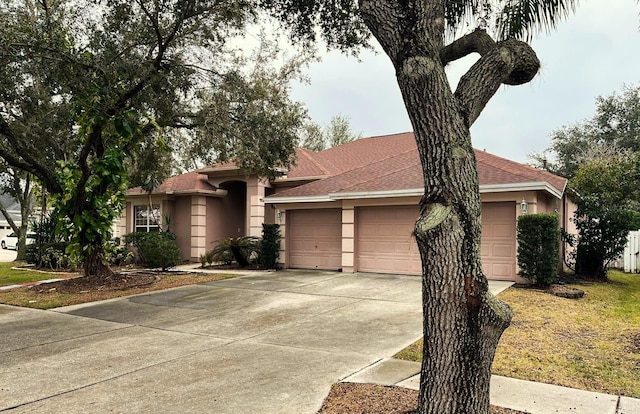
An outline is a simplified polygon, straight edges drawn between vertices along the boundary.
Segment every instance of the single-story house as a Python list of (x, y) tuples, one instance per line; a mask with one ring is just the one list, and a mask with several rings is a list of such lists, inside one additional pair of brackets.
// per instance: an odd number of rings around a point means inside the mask
[[(422, 171), (412, 132), (361, 139), (319, 152), (298, 149), (296, 164), (275, 180), (266, 181), (246, 176), (232, 164), (216, 165), (167, 179), (150, 194), (136, 187), (127, 193), (126, 210), (118, 225), (119, 234), (135, 231), (155, 231), (162, 225), (162, 216), (171, 217), (170, 228), (176, 235), (185, 259), (196, 261), (221, 238), (246, 235), (261, 236), (262, 223), (280, 223), (282, 237), (280, 261), (285, 268), (297, 268), (405, 274), (421, 274), (421, 262), (412, 230), (418, 214), (418, 204), (423, 191)], [(483, 151), (476, 150), (482, 207), (482, 235), (481, 254), (484, 271), (489, 279), (518, 280), (516, 254), (516, 219), (522, 213), (558, 212), (563, 227), (570, 227), (569, 218), (574, 207), (565, 194), (566, 179)]]

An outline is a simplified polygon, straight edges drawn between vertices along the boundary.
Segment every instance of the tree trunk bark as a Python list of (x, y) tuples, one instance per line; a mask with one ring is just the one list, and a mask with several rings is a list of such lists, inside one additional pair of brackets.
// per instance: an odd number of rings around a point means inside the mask
[[(489, 413), (489, 388), (492, 362), (500, 336), (510, 323), (512, 314), (510, 308), (491, 294), (480, 264), (481, 205), (475, 156), (471, 141), (469, 129), (486, 104), (502, 84), (517, 85), (530, 81), (538, 70), (539, 61), (529, 46), (514, 39), (497, 43), (481, 30), (477, 30), (445, 46), (443, 41), (445, 27), (444, 0), (359, 0), (361, 16), (393, 63), (397, 79), (413, 128), (422, 165), (425, 189), (414, 231), (422, 260), (423, 325), (424, 343), (418, 413)], [(444, 68), (447, 63), (477, 51), (481, 57), (460, 80), (455, 93), (451, 91)]]
[(26, 238), (28, 230), (28, 215), (26, 218), (24, 214), (22, 216), (22, 222), (20, 227), (20, 231), (18, 241), (16, 248), (17, 252), (15, 261), (26, 261)]
[[(489, 413), (489, 383), (493, 358), (501, 334), (508, 327), (511, 317), (510, 309), (488, 292), (488, 283), (482, 272), (480, 261), (481, 206), (477, 176), (476, 162), (468, 129), (455, 105), (443, 73), (418, 81), (399, 71), (398, 80), (414, 128), (424, 172), (425, 192), (420, 204), (420, 214), (415, 226), (415, 233), (423, 264), (423, 284), (424, 344), (419, 409), (419, 413)], [(423, 90), (440, 91), (425, 100)]]
[(110, 277), (115, 274), (107, 264), (104, 249), (104, 243), (102, 238), (96, 236), (96, 240), (90, 240), (83, 236), (87, 233), (80, 233), (78, 240), (81, 247), (85, 246), (91, 249), (84, 259), (83, 268), (83, 275), (86, 277)]
[(110, 267), (105, 264), (105, 257), (103, 252), (94, 251), (88, 255), (83, 265), (83, 272), (84, 276), (89, 277), (109, 277), (114, 274)]

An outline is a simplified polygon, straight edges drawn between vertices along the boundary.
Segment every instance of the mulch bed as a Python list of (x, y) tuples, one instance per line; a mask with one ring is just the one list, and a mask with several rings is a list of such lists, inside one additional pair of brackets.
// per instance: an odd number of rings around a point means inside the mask
[(554, 284), (548, 288), (548, 292), (556, 296), (564, 298), (573, 299), (578, 299), (583, 297), (585, 293), (584, 291), (579, 289), (573, 288), (563, 285), (558, 284)]
[[(418, 400), (418, 391), (401, 387), (362, 383), (338, 383), (333, 385), (318, 414), (410, 414), (415, 413)], [(527, 414), (523, 412), (499, 407), (491, 406), (491, 414)]]
[(123, 290), (152, 284), (158, 280), (158, 276), (150, 272), (145, 272), (123, 273), (115, 273), (110, 276), (77, 277), (54, 282), (43, 283), (29, 287), (33, 292), (44, 293), (54, 291), (61, 293), (83, 293), (92, 291)]

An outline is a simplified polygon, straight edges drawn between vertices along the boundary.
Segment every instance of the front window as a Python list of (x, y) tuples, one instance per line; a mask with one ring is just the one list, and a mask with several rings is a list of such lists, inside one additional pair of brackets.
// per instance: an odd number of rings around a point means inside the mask
[(144, 206), (140, 205), (141, 206), (134, 206), (134, 232), (158, 232), (160, 229), (160, 209), (159, 205)]

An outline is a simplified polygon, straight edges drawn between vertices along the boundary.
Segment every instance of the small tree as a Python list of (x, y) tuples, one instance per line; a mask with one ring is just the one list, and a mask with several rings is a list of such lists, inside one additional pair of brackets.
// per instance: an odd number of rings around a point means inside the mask
[(262, 241), (260, 245), (260, 264), (263, 269), (277, 269), (278, 263), (278, 257), (279, 253), (281, 236), (278, 224), (263, 224)]
[(608, 263), (618, 257), (624, 249), (629, 231), (633, 230), (637, 219), (638, 197), (637, 183), (640, 182), (640, 153), (630, 154), (622, 154), (594, 159), (580, 165), (570, 183), (570, 187), (576, 194), (577, 210), (573, 219), (579, 234), (575, 241), (576, 249), (574, 253), (575, 265), (575, 272), (580, 275), (606, 280), (606, 267)]
[(539, 286), (548, 286), (556, 280), (559, 260), (559, 250), (560, 232), (558, 216), (554, 214), (543, 214), (522, 215), (518, 219), (517, 237), (518, 241), (518, 262), (521, 276), (532, 281)]
[(578, 231), (578, 238), (574, 237), (572, 241), (576, 248), (572, 255), (575, 262), (575, 270), (576, 274), (603, 280), (607, 278), (607, 265), (624, 251), (629, 231), (637, 229), (638, 213), (628, 209), (612, 207), (602, 203), (600, 199), (590, 196), (585, 196), (580, 201), (573, 219)]

